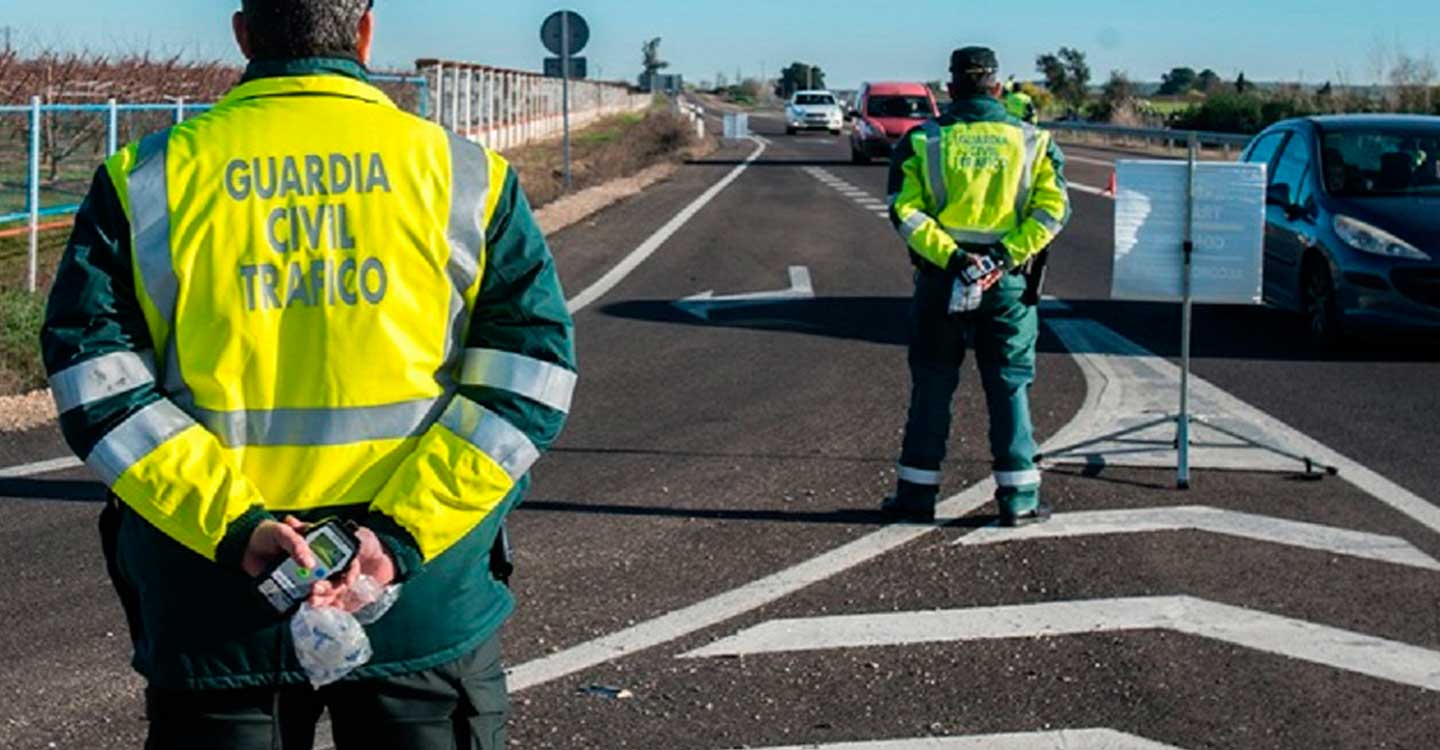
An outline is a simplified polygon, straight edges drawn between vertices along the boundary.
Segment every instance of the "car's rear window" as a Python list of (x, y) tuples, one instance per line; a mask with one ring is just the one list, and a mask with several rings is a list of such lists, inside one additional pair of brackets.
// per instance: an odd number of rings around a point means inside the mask
[(833, 97), (828, 95), (808, 94), (804, 94), (796, 96), (796, 104), (803, 105), (834, 105), (835, 101)]
[(887, 95), (870, 97), (867, 107), (867, 114), (875, 117), (921, 119), (926, 119), (932, 116), (929, 99), (919, 96), (908, 96)]
[(1324, 133), (1322, 140), (1322, 167), (1326, 188), (1333, 195), (1341, 197), (1363, 197), (1440, 195), (1440, 128), (1377, 128), (1370, 130), (1340, 130)]

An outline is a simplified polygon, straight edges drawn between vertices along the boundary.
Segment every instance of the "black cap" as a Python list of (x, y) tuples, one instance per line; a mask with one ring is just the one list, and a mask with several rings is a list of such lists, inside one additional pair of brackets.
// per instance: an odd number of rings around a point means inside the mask
[(950, 71), (957, 74), (994, 73), (999, 69), (998, 60), (994, 51), (985, 47), (965, 47), (954, 51), (951, 56)]

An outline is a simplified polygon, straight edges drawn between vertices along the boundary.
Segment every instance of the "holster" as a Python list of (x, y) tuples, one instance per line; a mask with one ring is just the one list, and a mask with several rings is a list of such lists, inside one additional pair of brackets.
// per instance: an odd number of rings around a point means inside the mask
[(503, 524), (490, 551), (490, 569), (493, 576), (504, 585), (508, 586), (515, 569), (507, 529)]
[(1028, 306), (1037, 306), (1041, 300), (1046, 273), (1049, 252), (1048, 248), (1039, 253), (1028, 261), (1022, 270), (1026, 281), (1026, 288), (1022, 296), (1022, 303)]

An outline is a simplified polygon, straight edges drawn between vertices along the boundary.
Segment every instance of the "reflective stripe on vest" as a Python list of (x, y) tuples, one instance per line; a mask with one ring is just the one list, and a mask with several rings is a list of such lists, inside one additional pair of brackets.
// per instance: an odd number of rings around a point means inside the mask
[(554, 364), (514, 353), (489, 349), (467, 349), (460, 381), (464, 385), (494, 388), (517, 394), (563, 413), (569, 413), (577, 380), (576, 373)]
[(1024, 133), (1024, 164), (1021, 174), (1021, 182), (1016, 198), (1015, 211), (1017, 224), (1024, 221), (1030, 200), (1034, 178), (1034, 172), (1038, 161), (1041, 130), (1027, 123), (1022, 123), (1022, 129)]
[(1030, 218), (1036, 221), (1053, 235), (1058, 235), (1063, 229), (1065, 224), (1063, 220), (1053, 216), (1048, 210), (1037, 208), (1030, 213)]
[(179, 284), (173, 265), (168, 189), (167, 163), (170, 129), (145, 136), (139, 144), (136, 164), (127, 181), (133, 221), (133, 253), (146, 293), (169, 332), (160, 373), (164, 378), (164, 387), (173, 397), (184, 392), (184, 384), (179, 371), (174, 326)]
[(440, 424), (450, 431), (490, 457), (517, 483), (540, 457), (539, 451), (524, 432), (493, 412), (463, 397), (455, 397), (440, 419)]
[(927, 149), (926, 166), (934, 208), (934, 216), (938, 217), (948, 204), (949, 200), (944, 174), (943, 147), (943, 132), (937, 120), (929, 119), (922, 126), (926, 139)]
[(155, 365), (152, 351), (137, 352), (112, 352), (72, 366), (52, 376), (49, 381), (58, 410), (62, 414), (150, 384), (155, 383)]
[(906, 218), (900, 225), (900, 232), (903, 238), (908, 241), (914, 234), (926, 224), (930, 217), (921, 211), (915, 211)]
[(107, 486), (113, 486), (125, 472), (168, 441), (196, 424), (192, 418), (169, 401), (161, 400), (152, 403), (133, 414), (105, 435), (86, 458), (86, 465), (100, 477)]
[(451, 334), (446, 343), (445, 363), (439, 376), (444, 386), (457, 367), (468, 321), (465, 293), (477, 280), (486, 242), (483, 215), (490, 189), (488, 157), (484, 149), (448, 131), (452, 176), (451, 205), (446, 236), (449, 244), (450, 256), (447, 271), (453, 287), (450, 311)]
[(344, 445), (367, 441), (401, 439), (420, 435), (436, 421), (444, 403), (443, 399), (426, 399), (371, 407), (252, 410), (221, 412), (190, 406), (198, 421), (227, 447), (258, 446), (325, 446)]
[(946, 230), (949, 235), (959, 243), (969, 244), (986, 245), (998, 243), (1008, 234), (1002, 231), (991, 232), (962, 230)]

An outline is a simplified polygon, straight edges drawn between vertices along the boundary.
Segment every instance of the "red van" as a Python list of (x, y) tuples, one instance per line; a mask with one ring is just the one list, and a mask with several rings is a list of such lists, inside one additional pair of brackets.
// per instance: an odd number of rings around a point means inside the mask
[(851, 113), (854, 123), (851, 135), (852, 161), (858, 164), (868, 163), (871, 158), (888, 158), (895, 143), (909, 131), (926, 120), (939, 115), (937, 103), (929, 87), (921, 83), (880, 82), (863, 84), (859, 90)]

